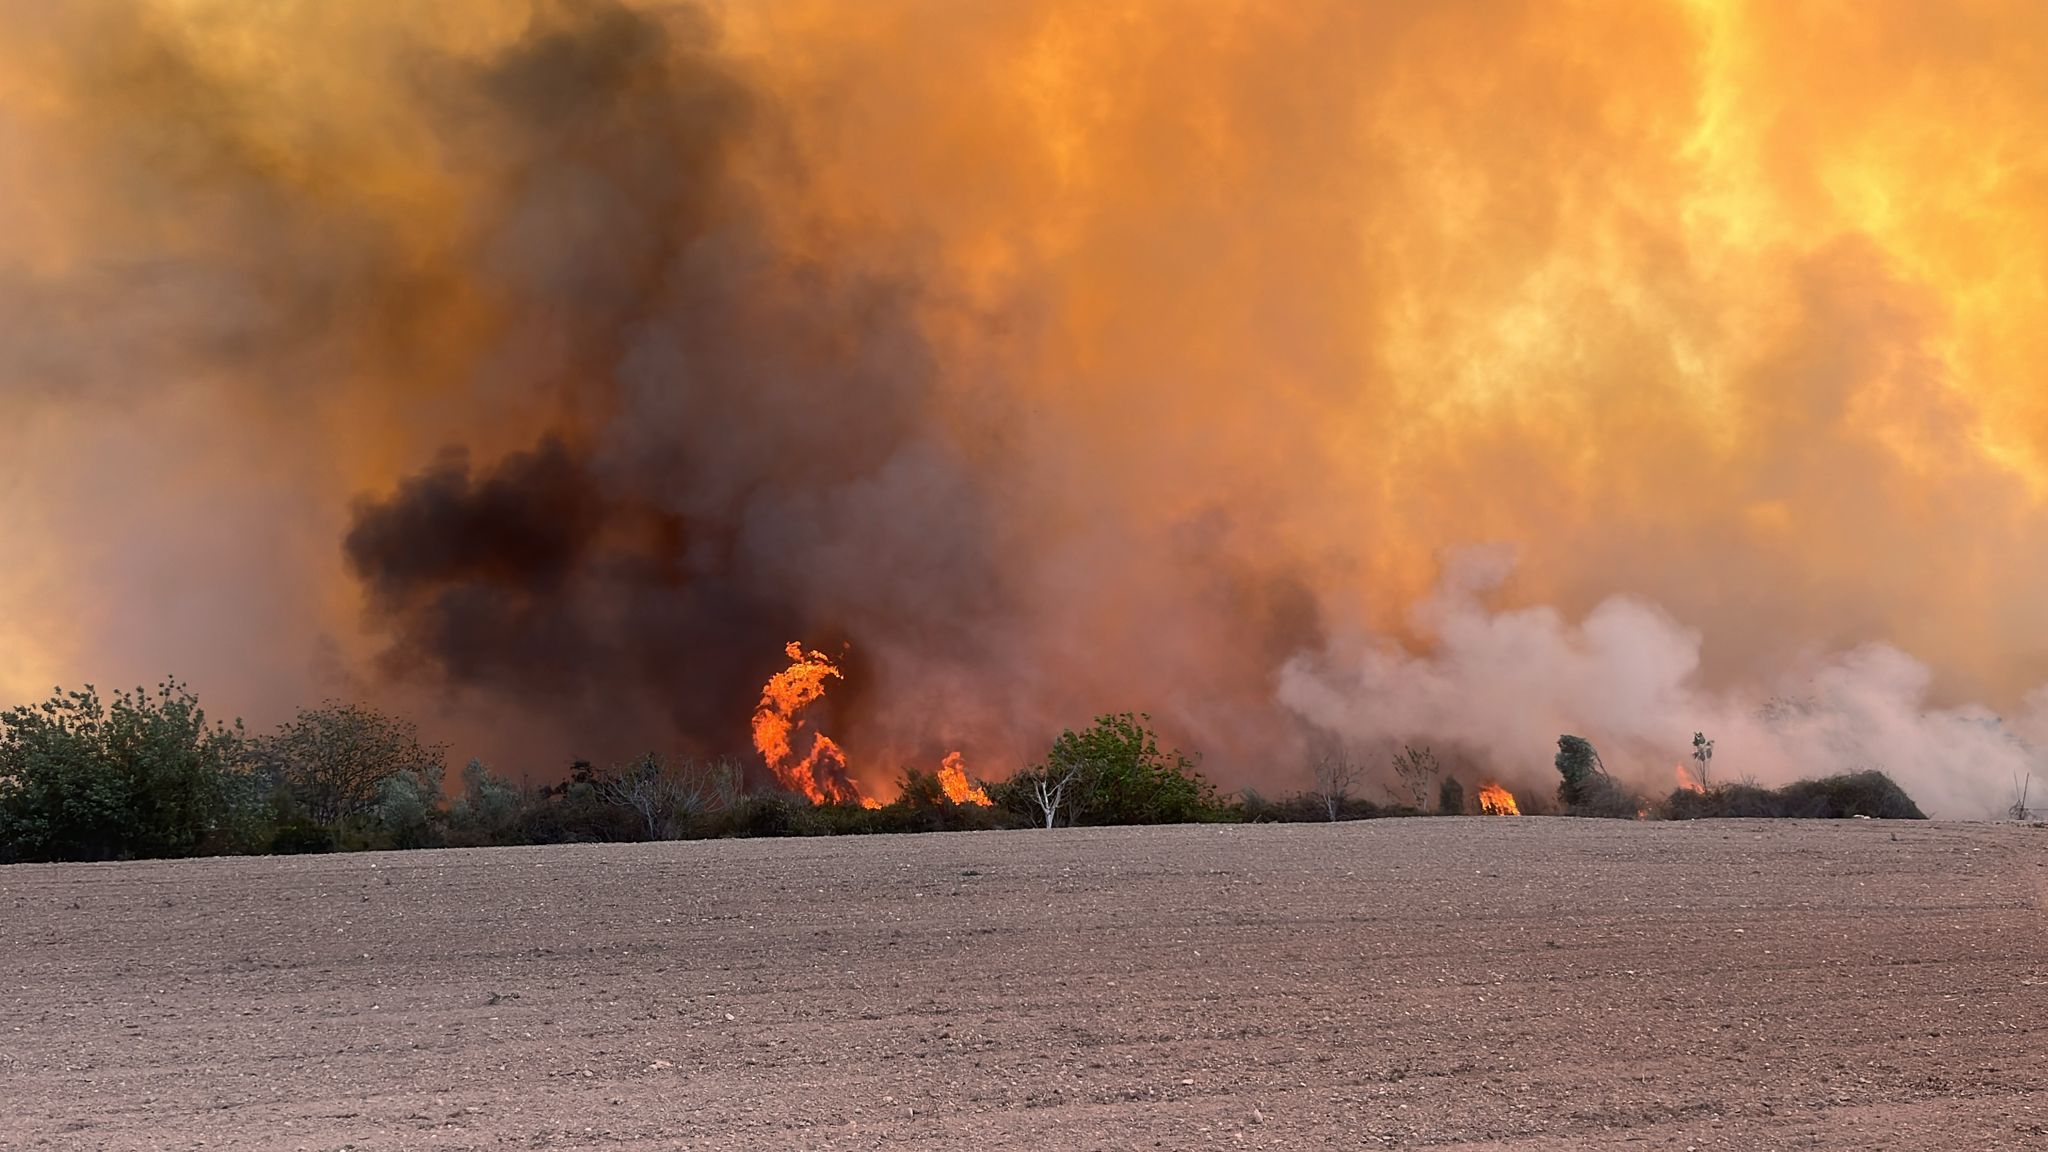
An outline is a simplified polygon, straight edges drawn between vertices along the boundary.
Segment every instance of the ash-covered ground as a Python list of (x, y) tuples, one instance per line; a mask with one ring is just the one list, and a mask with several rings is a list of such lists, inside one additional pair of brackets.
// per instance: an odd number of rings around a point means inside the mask
[(1646, 823), (1466, 818), (1377, 821), (1335, 826), (1226, 826), (568, 847), (0, 869), (0, 1128), (7, 1148), (65, 1149), (938, 1148), (1988, 1149), (2048, 1146), (2048, 829), (2022, 826), (1775, 822)]

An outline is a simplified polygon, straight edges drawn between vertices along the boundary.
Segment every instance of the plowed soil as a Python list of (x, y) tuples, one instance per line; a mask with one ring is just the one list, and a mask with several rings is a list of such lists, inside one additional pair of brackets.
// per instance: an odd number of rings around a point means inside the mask
[(2048, 831), (2038, 827), (1864, 822), (1675, 824), (1474, 818), (1389, 820), (1334, 826), (1192, 827), (461, 851), (0, 869), (0, 1147), (75, 1149), (925, 1148), (2048, 1149)]

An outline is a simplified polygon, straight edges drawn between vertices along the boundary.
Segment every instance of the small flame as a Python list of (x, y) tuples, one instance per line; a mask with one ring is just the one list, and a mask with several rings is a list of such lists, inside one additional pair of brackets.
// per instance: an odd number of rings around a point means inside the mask
[(938, 780), (947, 798), (957, 804), (971, 804), (987, 807), (992, 802), (984, 790), (972, 784), (965, 772), (962, 754), (954, 750), (945, 756), (937, 775)]
[(792, 665), (768, 679), (753, 718), (753, 740), (769, 769), (784, 787), (801, 792), (816, 804), (860, 804), (866, 808), (880, 805), (864, 796), (849, 775), (845, 753), (828, 735), (815, 731), (809, 752), (797, 761), (791, 739), (802, 723), (802, 712), (824, 696), (826, 680), (844, 676), (832, 659), (815, 650), (807, 652), (794, 640), (784, 649)]
[(1675, 765), (1677, 787), (1681, 790), (1695, 793), (1704, 794), (1706, 790), (1700, 781), (1689, 772), (1683, 765)]
[(1496, 783), (1483, 782), (1478, 794), (1479, 805), (1482, 814), (1517, 816), (1521, 815), (1519, 807), (1512, 793)]

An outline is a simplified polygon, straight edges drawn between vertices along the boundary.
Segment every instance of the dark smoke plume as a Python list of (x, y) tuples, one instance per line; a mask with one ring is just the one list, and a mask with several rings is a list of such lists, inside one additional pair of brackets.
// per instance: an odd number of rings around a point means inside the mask
[(735, 137), (773, 115), (719, 61), (702, 18), (689, 10), (657, 17), (602, 3), (558, 8), (501, 57), (470, 73), (433, 72), (453, 107), (475, 109), (490, 162), (509, 165), (474, 258), (498, 294), (510, 347), (480, 364), (477, 388), (538, 399), (552, 408), (538, 445), (474, 467), (466, 445), (450, 445), (430, 469), (357, 506), (345, 546), (378, 628), (392, 638), (382, 666), (416, 682), (482, 689), (559, 717), (618, 749), (633, 742), (723, 754), (745, 748), (752, 702), (787, 641), (925, 633), (991, 590), (974, 479), (935, 432), (926, 389), (931, 367), (908, 307), (913, 286), (895, 275), (829, 266), (779, 252), (729, 159)]
[(1703, 727), (1730, 773), (1767, 782), (1880, 764), (1934, 813), (1982, 817), (2048, 759), (2048, 406), (2042, 399), (2047, 110), (2027, 47), (2048, 39), (2048, 7), (2022, 0), (1944, 6), (1873, 0), (1851, 37), (1823, 6), (1654, 2), (1586, 6), (1562, 22), (1542, 6), (1409, 0), (1107, 5), (1091, 0), (241, 2), (233, 0), (0, 0), (0, 693), (27, 700), (57, 681), (148, 682), (170, 669), (261, 726), (330, 694), (410, 712), (464, 750), (540, 779), (571, 757), (742, 750), (757, 691), (794, 640), (844, 663), (818, 718), (868, 787), (957, 747), (973, 773), (1002, 776), (1099, 712), (1145, 710), (1223, 786), (1302, 787), (1311, 748), (1341, 744), (1384, 771), (1389, 748), (1426, 743), (1473, 778), (1547, 788), (1558, 734), (1587, 736), (1634, 785), (1661, 791)]

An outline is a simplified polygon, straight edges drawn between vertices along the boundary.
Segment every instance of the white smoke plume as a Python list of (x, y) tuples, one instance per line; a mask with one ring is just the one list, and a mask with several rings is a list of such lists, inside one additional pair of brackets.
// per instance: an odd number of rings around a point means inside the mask
[(1547, 758), (1560, 734), (1584, 735), (1600, 748), (1609, 769), (1652, 798), (1672, 789), (1679, 765), (1693, 772), (1691, 737), (1699, 731), (1715, 740), (1711, 783), (1751, 780), (1766, 786), (1853, 770), (1886, 771), (1933, 816), (1981, 818), (1997, 815), (2010, 801), (2011, 783), (2041, 769), (2042, 756), (2023, 735), (2043, 731), (2040, 693), (2026, 715), (2009, 721), (1978, 705), (1938, 706), (1931, 702), (1932, 671), (1889, 644), (1867, 644), (1839, 653), (1810, 653), (1772, 680), (1712, 689), (1701, 680), (1703, 635), (1645, 599), (1617, 594), (1574, 621), (1551, 607), (1493, 608), (1487, 602), (1511, 574), (1512, 555), (1500, 548), (1469, 551), (1453, 558), (1437, 591), (1416, 607), (1412, 624), (1426, 646), (1418, 653), (1385, 636), (1363, 635), (1291, 661), (1280, 674), (1279, 699), (1315, 727), (1365, 749), (1432, 741), (1478, 760), (1478, 767), (1521, 789), (1554, 789), (1558, 781)]

